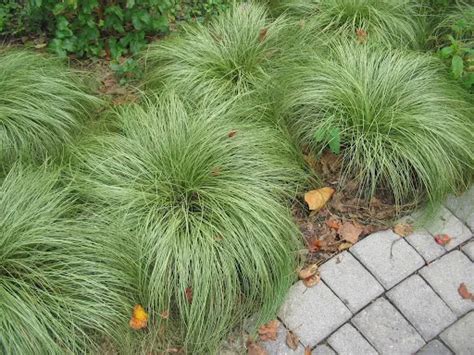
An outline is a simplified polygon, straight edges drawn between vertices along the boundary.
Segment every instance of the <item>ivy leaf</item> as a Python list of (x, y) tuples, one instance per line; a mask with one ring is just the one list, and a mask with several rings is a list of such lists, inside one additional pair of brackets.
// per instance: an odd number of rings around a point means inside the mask
[(333, 128), (331, 128), (328, 132), (330, 138), (328, 144), (331, 151), (335, 154), (339, 154), (340, 152), (340, 129), (336, 127)]
[(452, 73), (455, 78), (458, 79), (460, 78), (463, 72), (464, 66), (463, 60), (459, 55), (455, 55), (452, 59), (451, 68)]
[(454, 52), (454, 48), (450, 46), (449, 46), (441, 49), (440, 54), (442, 58), (446, 59), (450, 57)]

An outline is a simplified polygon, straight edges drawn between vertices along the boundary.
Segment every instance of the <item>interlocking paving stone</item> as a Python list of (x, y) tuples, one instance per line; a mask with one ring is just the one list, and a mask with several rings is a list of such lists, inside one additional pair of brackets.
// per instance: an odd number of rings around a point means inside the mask
[(360, 334), (351, 324), (347, 323), (330, 336), (328, 340), (329, 345), (340, 355), (358, 355), (362, 354), (367, 355), (377, 355), (377, 352), (361, 334)]
[(458, 290), (460, 284), (464, 282), (469, 290), (474, 290), (474, 264), (462, 252), (455, 250), (442, 257), (419, 271), (421, 275), (435, 291), (459, 317), (474, 308), (474, 302), (464, 299), (459, 295)]
[(336, 352), (328, 346), (324, 344), (320, 345), (319, 345), (314, 349), (313, 350), (311, 354), (314, 355), (336, 355)]
[(425, 342), (419, 334), (387, 300), (383, 298), (379, 298), (373, 303), (361, 311), (353, 317), (352, 322), (355, 326), (370, 342), (376, 349), (383, 354), (412, 354), (424, 346)]
[(473, 262), (474, 260), (474, 241), (471, 241), (462, 247), (462, 251), (469, 256), (469, 257)]
[(413, 275), (386, 293), (388, 297), (423, 337), (427, 341), (435, 337), (442, 331), (452, 323), (456, 321), (457, 317), (442, 300), (420, 276)]
[(349, 310), (325, 284), (321, 281), (315, 286), (307, 289), (300, 280), (299, 282), (292, 286), (283, 305), (280, 310), (279, 314), (279, 318), (283, 321), (287, 328), (293, 331), (300, 337), (300, 341), (306, 346), (313, 346), (320, 342), (349, 319), (352, 315)]
[(468, 355), (474, 354), (474, 312), (470, 312), (446, 330), (440, 335), (441, 339), (453, 350), (455, 354)]
[(439, 340), (436, 339), (431, 341), (423, 347), (420, 351), (415, 354), (417, 355), (451, 355), (452, 353), (444, 344), (439, 341)]
[(278, 328), (277, 335), (277, 339), (274, 341), (268, 340), (270, 341), (261, 341), (262, 346), (268, 353), (270, 355), (276, 354), (281, 355), (304, 355), (304, 348), (301, 343), (296, 350), (293, 350), (287, 346), (286, 342), (286, 338), (288, 331), (281, 323)]
[(471, 188), (460, 196), (456, 196), (452, 195), (448, 196), (447, 200), (445, 204), (449, 210), (461, 220), (469, 226), (471, 230), (474, 230), (474, 184)]
[(425, 228), (434, 236), (438, 234), (446, 234), (450, 236), (451, 240), (444, 246), (448, 251), (451, 250), (472, 237), (472, 233), (467, 226), (447, 209), (445, 207), (441, 207), (434, 218), (428, 222)]
[(410, 275), (425, 264), (422, 257), (403, 239), (390, 230), (381, 232), (375, 233), (365, 238), (350, 248), (350, 252), (369, 270), (386, 289), (389, 289), (402, 280)]
[(344, 252), (335, 257), (323, 264), (320, 268), (321, 278), (330, 288), (346, 305), (354, 314), (374, 299), (384, 292), (383, 288), (373, 276), (348, 252)]
[(413, 246), (418, 253), (424, 258), (426, 262), (430, 262), (446, 253), (446, 249), (440, 245), (435, 242), (434, 237), (430, 233), (425, 230), (421, 229), (416, 231), (405, 238), (411, 246)]

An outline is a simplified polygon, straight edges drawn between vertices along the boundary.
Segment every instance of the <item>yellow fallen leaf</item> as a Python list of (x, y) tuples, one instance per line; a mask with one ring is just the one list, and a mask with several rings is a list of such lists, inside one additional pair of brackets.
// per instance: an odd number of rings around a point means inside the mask
[(353, 244), (349, 242), (345, 242), (341, 243), (338, 247), (338, 250), (341, 251), (345, 250), (350, 248)]
[(413, 233), (413, 226), (409, 224), (399, 223), (393, 228), (394, 233), (395, 233), (402, 237), (405, 237)]
[(135, 305), (133, 309), (132, 316), (129, 323), (130, 327), (135, 330), (139, 330), (145, 328), (146, 328), (147, 325), (148, 315), (144, 309), (141, 305), (137, 304), (138, 305)]
[(310, 210), (317, 211), (324, 207), (333, 195), (335, 191), (332, 187), (325, 187), (324, 188), (308, 191), (310, 192), (305, 193), (304, 198)]

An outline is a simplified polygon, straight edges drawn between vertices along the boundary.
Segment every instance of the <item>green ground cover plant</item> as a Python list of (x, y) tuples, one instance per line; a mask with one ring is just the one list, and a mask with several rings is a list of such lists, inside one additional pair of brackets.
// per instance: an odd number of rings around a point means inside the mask
[(80, 78), (57, 59), (44, 56), (29, 51), (6, 48), (0, 50), (0, 173), (8, 171), (9, 166), (19, 159), (37, 162), (41, 162), (51, 157), (58, 156), (63, 150), (65, 145), (71, 143), (74, 132), (81, 129), (81, 121), (92, 115), (101, 102), (98, 98), (88, 93), (88, 89)]
[[(294, 193), (295, 187), (302, 174), (297, 165), (285, 156), (286, 144), (272, 129), (244, 123), (234, 117), (230, 104), (200, 109), (190, 108), (173, 94), (139, 104), (127, 106), (118, 111), (119, 132), (98, 137), (87, 143), (77, 154), (77, 185), (89, 203), (101, 211), (97, 217), (111, 219), (111, 224), (124, 226), (121, 239), (128, 245), (136, 245), (133, 253), (138, 261), (129, 271), (129, 275), (137, 275), (137, 292), (130, 296), (140, 302), (150, 314), (152, 324), (159, 328), (173, 322), (179, 322), (183, 335), (181, 341), (187, 351), (198, 353), (212, 353), (230, 330), (244, 318), (255, 313), (261, 322), (273, 316), (293, 279), (298, 233), (291, 219), (284, 197)], [(169, 311), (169, 320), (163, 320), (159, 315)]]
[(377, 190), (385, 190), (398, 206), (416, 203), (422, 200), (437, 202), (472, 177), (473, 162), (473, 107), (465, 98), (463, 91), (446, 77), (440, 62), (431, 56), (397, 50), (389, 51), (362, 45), (341, 42), (332, 46), (328, 57), (314, 56), (312, 65), (304, 65), (288, 74), (296, 79), (288, 103), (292, 115), (290, 121), (302, 143), (312, 146), (316, 153), (333, 143), (332, 149), (340, 145), (343, 162), (343, 183), (353, 179), (358, 184), (361, 196), (369, 200)]
[(5, 354), (27, 354), (40, 353), (44, 354), (85, 353), (97, 350), (96, 335), (116, 338), (124, 311), (122, 299), (114, 290), (122, 288), (120, 278), (101, 261), (104, 257), (96, 240), (98, 236), (89, 223), (75, 215), (76, 208), (71, 188), (62, 184), (60, 171), (43, 166), (35, 169), (15, 165), (6, 177), (0, 181), (0, 353)]

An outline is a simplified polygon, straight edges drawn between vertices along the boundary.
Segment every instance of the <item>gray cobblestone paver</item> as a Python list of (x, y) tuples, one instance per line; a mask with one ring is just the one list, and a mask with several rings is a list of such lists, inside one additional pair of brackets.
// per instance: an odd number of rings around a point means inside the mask
[(430, 262), (446, 253), (446, 249), (440, 245), (435, 242), (434, 237), (430, 233), (425, 230), (418, 230), (413, 233), (405, 238), (412, 247), (423, 257), (426, 262)]
[(455, 315), (450, 309), (422, 278), (417, 275), (413, 275), (386, 293), (388, 297), (392, 302), (424, 338), (427, 341), (435, 337), (442, 331), (457, 319)]
[[(474, 354), (474, 302), (462, 298), (458, 290), (461, 283), (465, 284), (470, 291), (474, 292), (474, 186), (459, 198), (451, 195), (432, 221), (405, 238), (401, 238), (390, 230), (374, 233), (320, 266), (321, 282), (312, 288), (306, 288), (301, 281), (292, 287), (279, 313), (280, 318), (284, 324), (279, 328), (277, 341), (263, 344), (270, 355), (275, 354), (289, 355), (304, 354), (306, 345), (312, 348), (312, 354), (324, 355), (347, 354), (415, 354), (423, 355)], [(300, 339), (300, 346), (295, 352), (286, 345), (287, 328), (293, 330)], [(438, 245), (433, 237), (437, 234), (447, 234), (453, 239), (445, 246)], [(418, 221), (416, 213), (410, 217), (413, 223)]]
[(350, 252), (369, 270), (386, 289), (389, 289), (407, 277), (420, 268), (425, 264), (421, 256), (404, 240), (390, 230), (375, 233), (367, 237), (350, 248)]
[(461, 220), (470, 227), (470, 229), (474, 231), (474, 184), (471, 188), (460, 196), (449, 195), (445, 204), (447, 208)]
[(444, 246), (447, 250), (451, 250), (472, 237), (472, 233), (467, 226), (447, 209), (445, 207), (441, 207), (440, 211), (437, 214), (432, 220), (427, 223), (426, 228), (434, 237), (438, 234), (448, 234), (451, 238), (450, 242)]
[(377, 352), (361, 334), (350, 324), (346, 323), (334, 333), (331, 336), (328, 340), (329, 345), (340, 355), (358, 355), (362, 354), (367, 355), (377, 355)]
[(270, 341), (261, 341), (262, 346), (268, 353), (270, 355), (276, 354), (281, 355), (304, 355), (304, 348), (301, 343), (296, 350), (293, 350), (287, 346), (286, 342), (286, 338), (288, 331), (281, 323), (278, 328), (277, 335), (277, 339), (274, 341), (268, 340)]
[(431, 341), (423, 347), (420, 351), (415, 354), (419, 355), (451, 355), (452, 353), (444, 344), (439, 341), (439, 340), (436, 339)]
[(380, 298), (353, 317), (352, 322), (355, 326), (370, 342), (381, 354), (410, 354), (414, 353), (424, 346), (425, 342), (420, 335), (390, 303), (385, 298)]
[(474, 290), (474, 264), (461, 252), (456, 250), (449, 253), (438, 260), (420, 270), (421, 275), (436, 292), (459, 317), (474, 308), (474, 302), (468, 299), (464, 299), (459, 295), (458, 290), (460, 284), (464, 282), (469, 290)]
[(474, 261), (474, 240), (473, 240), (462, 247), (462, 251), (467, 255), (468, 255), (471, 260)]
[(325, 344), (321, 344), (323, 345), (319, 345), (314, 349), (313, 350), (311, 354), (314, 355), (336, 355), (336, 353), (332, 348)]
[(344, 251), (321, 266), (320, 271), (322, 279), (354, 314), (361, 309), (384, 292), (383, 288), (373, 276), (348, 252)]
[(321, 281), (315, 286), (310, 288), (306, 288), (301, 281), (292, 286), (286, 299), (279, 313), (279, 317), (289, 329), (296, 333), (300, 337), (300, 341), (306, 346), (313, 346), (320, 342), (349, 319), (352, 315), (348, 309), (336, 295)]
[(441, 333), (440, 337), (451, 349), (455, 354), (464, 355), (470, 355), (474, 354), (474, 312), (470, 312), (442, 333)]

